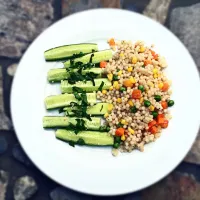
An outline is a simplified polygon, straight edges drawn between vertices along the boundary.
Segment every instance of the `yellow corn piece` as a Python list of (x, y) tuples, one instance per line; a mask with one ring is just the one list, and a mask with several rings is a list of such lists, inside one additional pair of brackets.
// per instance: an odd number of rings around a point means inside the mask
[(130, 106), (134, 106), (134, 105), (131, 99), (130, 101), (129, 99), (128, 103)]
[(148, 107), (150, 108), (149, 109), (150, 111), (154, 111), (155, 107), (152, 105)]
[(134, 130), (129, 127), (128, 130), (131, 134), (134, 134)]
[(159, 89), (162, 89), (163, 85), (163, 83), (159, 83), (158, 85)]
[(158, 78), (158, 75), (156, 74), (153, 75), (154, 78)]
[(122, 53), (120, 53), (120, 57), (124, 57), (124, 54)]
[(104, 118), (106, 118), (110, 115), (107, 113), (106, 113), (104, 114)]
[(127, 125), (128, 123), (127, 124), (126, 120), (122, 119), (121, 122), (121, 124)]
[(112, 85), (109, 89), (111, 92), (113, 90), (113, 86)]
[(108, 110), (110, 113), (113, 109), (113, 104), (109, 104), (108, 106)]
[(122, 101), (121, 98), (118, 98), (117, 101), (119, 103), (123, 102)]
[(130, 72), (132, 72), (133, 68), (132, 67), (128, 67), (127, 71)]
[(139, 52), (142, 53), (145, 51), (145, 47), (143, 46), (141, 46)]
[(138, 60), (136, 56), (133, 56), (132, 59), (132, 63), (135, 64), (136, 64)]
[(122, 135), (121, 138), (122, 141), (125, 141), (126, 137), (125, 139), (125, 135)]
[(102, 94), (106, 94), (107, 92), (107, 90), (102, 90)]
[(122, 71), (121, 70), (118, 72), (118, 76), (121, 76), (122, 75)]
[(154, 68), (153, 70), (153, 74), (157, 74), (158, 73), (158, 69)]
[(119, 85), (118, 81), (114, 81), (113, 86), (114, 88), (118, 90), (120, 88)]
[(140, 98), (140, 103), (143, 103), (144, 99), (142, 98)]
[(107, 77), (111, 82), (113, 79), (113, 74), (109, 73), (108, 75), (107, 73)]
[(134, 78), (131, 76), (129, 80), (131, 81), (131, 83), (135, 84), (136, 82), (135, 78)]

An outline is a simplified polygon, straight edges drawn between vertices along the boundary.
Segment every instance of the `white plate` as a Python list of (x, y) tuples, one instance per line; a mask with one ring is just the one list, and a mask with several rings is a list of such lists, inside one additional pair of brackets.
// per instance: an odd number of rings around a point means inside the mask
[[(152, 184), (164, 177), (178, 165), (186, 155), (194, 141), (199, 127), (200, 119), (200, 93), (198, 92), (200, 85), (197, 69), (190, 55), (184, 46), (174, 35), (161, 25), (141, 15), (129, 11), (110, 9), (99, 9), (78, 13), (65, 18), (54, 24), (40, 35), (27, 50), (20, 63), (13, 83), (11, 99), (11, 108), (14, 125), (19, 141), (24, 149), (36, 166), (48, 176), (59, 183), (70, 188), (81, 192), (99, 195), (116, 195), (123, 194), (139, 190)], [(175, 105), (172, 110), (173, 117), (167, 130), (163, 131), (162, 136), (154, 143), (147, 145), (144, 152), (135, 151), (131, 153), (122, 154), (117, 157), (112, 157), (110, 148), (80, 147), (72, 148), (66, 143), (55, 139), (54, 132), (42, 130), (42, 116), (49, 114), (45, 110), (43, 101), (46, 95), (59, 93), (59, 88), (48, 85), (46, 79), (46, 73), (54, 64), (46, 64), (43, 55), (44, 50), (55, 46), (67, 44), (86, 42), (98, 42), (101, 49), (106, 47), (106, 40), (112, 37), (117, 39), (134, 40), (143, 40), (148, 44), (155, 44), (158, 52), (166, 57), (169, 66), (167, 70), (167, 74), (173, 82), (173, 93), (172, 97), (175, 101)]]

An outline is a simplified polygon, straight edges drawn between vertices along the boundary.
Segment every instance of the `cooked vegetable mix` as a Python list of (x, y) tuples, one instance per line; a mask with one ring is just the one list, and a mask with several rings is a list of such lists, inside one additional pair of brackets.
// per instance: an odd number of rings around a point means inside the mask
[(98, 51), (98, 44), (76, 44), (57, 47), (48, 50), (44, 53), (46, 61), (61, 60), (66, 60), (63, 68), (48, 70), (47, 78), (50, 83), (56, 82), (60, 82), (61, 95), (46, 96), (45, 101), (46, 109), (59, 109), (57, 114), (62, 113), (62, 116), (47, 116), (43, 117), (43, 128), (63, 128), (57, 130), (55, 134), (56, 138), (68, 142), (70, 146), (83, 145), (112, 146), (115, 150), (111, 152), (116, 156), (119, 148), (121, 152), (129, 152), (136, 148), (143, 152), (144, 145), (157, 139), (160, 135), (162, 130), (168, 127), (171, 116), (168, 109), (176, 103), (170, 99), (171, 93), (171, 81), (168, 80), (163, 71), (167, 65), (165, 59), (158, 54), (153, 50), (153, 46), (149, 47), (145, 46), (141, 41), (134, 43), (127, 41), (116, 41), (112, 37), (108, 42), (111, 49)]

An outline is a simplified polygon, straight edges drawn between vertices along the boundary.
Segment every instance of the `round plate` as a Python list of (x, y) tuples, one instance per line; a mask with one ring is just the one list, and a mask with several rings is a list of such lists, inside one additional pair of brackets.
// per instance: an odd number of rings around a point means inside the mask
[[(15, 76), (12, 89), (11, 102), (12, 117), (17, 136), (22, 146), (30, 158), (41, 171), (54, 180), (63, 185), (77, 191), (97, 195), (118, 195), (136, 191), (148, 186), (156, 182), (165, 176), (177, 166), (185, 156), (193, 143), (197, 134), (200, 122), (200, 93), (195, 89), (200, 88), (200, 82), (196, 66), (189, 53), (180, 41), (169, 31), (158, 23), (139, 14), (127, 11), (114, 9), (98, 9), (83, 12), (69, 16), (61, 20), (50, 27), (37, 38), (28, 49), (22, 58)], [(72, 148), (68, 144), (56, 139), (53, 131), (45, 131), (42, 127), (42, 117), (45, 115), (52, 115), (56, 113), (47, 113), (44, 106), (44, 99), (47, 95), (59, 93), (58, 85), (51, 85), (47, 83), (47, 71), (56, 64), (52, 63), (45, 63), (43, 52), (47, 49), (60, 45), (87, 42), (98, 42), (100, 49), (107, 48), (106, 41), (111, 37), (122, 40), (142, 40), (149, 44), (155, 44), (157, 52), (166, 57), (169, 66), (166, 72), (173, 84), (172, 87), (173, 93), (172, 97), (175, 101), (175, 106), (171, 109), (173, 117), (168, 128), (162, 132), (162, 136), (154, 143), (146, 145), (143, 153), (136, 150), (131, 153), (120, 154), (117, 158), (111, 155), (111, 148), (87, 147), (78, 147)]]

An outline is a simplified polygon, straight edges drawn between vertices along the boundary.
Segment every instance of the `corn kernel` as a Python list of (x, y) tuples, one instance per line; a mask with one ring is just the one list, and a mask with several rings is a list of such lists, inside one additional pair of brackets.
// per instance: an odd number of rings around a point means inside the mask
[(156, 74), (153, 75), (154, 78), (158, 78), (158, 75)]
[(159, 89), (162, 89), (163, 85), (163, 83), (159, 83), (158, 85)]
[(142, 53), (145, 51), (145, 47), (143, 46), (141, 46), (139, 52)]
[(106, 94), (107, 92), (107, 90), (102, 90), (102, 94)]
[(120, 87), (118, 81), (114, 81), (113, 86), (114, 88), (118, 90)]
[(108, 79), (111, 81), (113, 80), (113, 74), (109, 73), (111, 74), (107, 74)]
[(113, 109), (113, 104), (109, 104), (108, 106), (108, 110), (110, 113)]
[(128, 103), (130, 106), (134, 106), (134, 105), (131, 99), (130, 101), (129, 99)]
[(134, 134), (134, 130), (129, 127), (128, 130), (131, 134)]
[(106, 113), (104, 114), (104, 118), (106, 118), (110, 115), (107, 113)]
[(120, 57), (124, 57), (124, 54), (122, 53), (120, 53)]
[(122, 141), (125, 141), (126, 137), (125, 139), (125, 135), (122, 135), (121, 138)]
[(113, 90), (113, 86), (112, 85), (109, 89), (111, 92)]
[(135, 64), (136, 64), (138, 60), (136, 56), (133, 56), (132, 59), (132, 63)]
[(133, 68), (132, 67), (128, 67), (127, 71), (130, 72), (132, 72)]
[(153, 74), (157, 74), (158, 73), (158, 69), (154, 68), (153, 70)]
[(154, 111), (155, 107), (152, 105), (148, 107), (150, 108), (149, 109), (150, 111)]
[(127, 124), (126, 120), (122, 119), (121, 122), (121, 124), (127, 125), (128, 123)]
[(129, 80), (131, 81), (131, 83), (135, 84), (136, 82), (135, 78), (134, 78), (131, 76)]
[(122, 75), (122, 71), (121, 70), (118, 72), (118, 76), (121, 76)]
[(119, 103), (123, 102), (122, 101), (121, 98), (118, 98), (117, 101)]
[(144, 99), (142, 98), (140, 98), (140, 103), (143, 103)]

